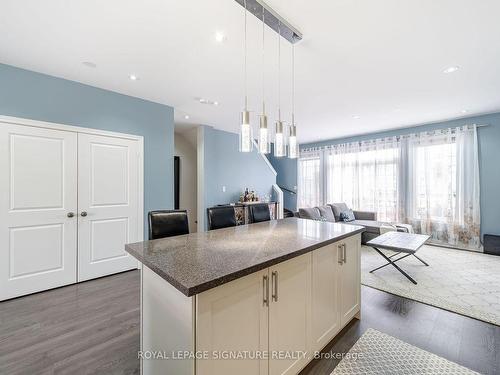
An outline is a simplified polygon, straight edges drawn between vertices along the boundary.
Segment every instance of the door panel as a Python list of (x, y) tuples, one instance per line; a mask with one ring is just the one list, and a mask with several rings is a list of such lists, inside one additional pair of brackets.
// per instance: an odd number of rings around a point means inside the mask
[(342, 242), (346, 245), (345, 256), (345, 262), (339, 267), (340, 271), (341, 318), (341, 327), (345, 326), (356, 314), (360, 309), (360, 290), (361, 286), (360, 277), (360, 235), (347, 238)]
[[(64, 139), (23, 134), (17, 134), (11, 133), (9, 139), (11, 166), (11, 184), (10, 195), (11, 201), (10, 210), (52, 209), (62, 208), (64, 204), (63, 200), (64, 148)], [(36, 194), (32, 191), (35, 186), (37, 190)]]
[[(273, 375), (278, 374), (297, 374), (308, 362), (308, 357), (301, 357), (299, 352), (306, 352), (310, 355), (311, 329), (311, 253), (309, 253), (279, 264), (270, 268), (271, 283), (270, 287), (272, 296), (269, 309), (269, 353), (277, 352), (298, 354), (295, 358), (285, 359), (269, 359), (269, 373)], [(275, 271), (275, 277), (271, 276)]]
[(121, 206), (129, 204), (129, 197), (128, 193), (129, 183), (129, 173), (130, 169), (129, 162), (129, 155), (130, 145), (103, 144), (99, 143), (90, 143), (91, 163), (90, 180), (91, 192), (91, 207), (108, 206)]
[(77, 138), (76, 133), (3, 123), (0, 127), (0, 186), (2, 193), (0, 197), (0, 267), (0, 300), (48, 289), (76, 282), (77, 224), (76, 216), (71, 218), (66, 215), (77, 210)]
[(138, 203), (139, 141), (96, 135), (78, 134), (78, 170), (79, 182), (78, 186), (79, 230), (78, 279), (81, 281), (138, 267), (137, 262), (123, 249), (126, 243), (140, 241), (138, 226), (142, 216), (138, 212)]
[[(264, 301), (267, 283), (264, 278), (269, 274), (267, 269), (247, 276), (206, 292), (197, 295), (197, 351), (217, 352), (221, 353), (225, 351), (236, 354), (238, 351), (251, 353), (266, 352), (268, 345), (268, 308)], [(234, 359), (203, 359), (197, 361), (197, 373), (203, 375), (260, 375), (268, 374), (268, 359)]]
[[(128, 222), (128, 218), (115, 218), (103, 220), (91, 220), (91, 263), (95, 263), (100, 261), (119, 258), (124, 256), (124, 253), (121, 248), (123, 244), (128, 242)], [(112, 236), (108, 235), (113, 232)]]
[[(63, 240), (63, 224), (51, 224), (49, 225), (39, 225), (35, 226), (10, 228), (9, 239), (10, 277), (13, 279), (20, 277), (45, 273), (51, 271), (61, 270), (63, 266), (63, 255), (64, 245)], [(36, 253), (44, 255), (37, 257), (33, 250), (33, 239), (36, 239)]]
[(340, 329), (339, 279), (339, 243), (334, 243), (318, 249), (312, 252), (312, 351), (319, 351), (332, 340), (335, 335)]

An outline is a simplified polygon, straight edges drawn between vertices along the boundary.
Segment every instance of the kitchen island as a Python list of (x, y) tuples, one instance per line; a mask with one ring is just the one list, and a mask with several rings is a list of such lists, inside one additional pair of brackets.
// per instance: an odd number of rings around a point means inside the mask
[(126, 245), (126, 250), (142, 263), (141, 290), (141, 368), (144, 374), (218, 374), (297, 374), (355, 316), (360, 316), (360, 252), (362, 227), (294, 218), (283, 219)]

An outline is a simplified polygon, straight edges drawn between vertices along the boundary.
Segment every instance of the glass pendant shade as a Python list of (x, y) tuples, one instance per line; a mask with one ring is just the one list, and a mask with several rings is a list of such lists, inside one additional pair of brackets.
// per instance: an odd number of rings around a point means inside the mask
[(296, 133), (296, 126), (291, 124), (290, 129), (290, 134), (288, 142), (289, 158), (293, 159), (297, 158), (298, 154), (298, 145)]
[(269, 132), (267, 124), (267, 116), (263, 115), (260, 117), (259, 138), (259, 152), (263, 154), (267, 154), (270, 153), (270, 139)]
[(241, 114), (241, 120), (239, 136), (239, 152), (252, 152), (252, 130), (250, 124), (250, 117), (248, 111), (243, 111)]
[(274, 145), (274, 156), (277, 157), (284, 157), (286, 152), (286, 142), (284, 130), (284, 126), (282, 121), (277, 121), (276, 124), (275, 142)]

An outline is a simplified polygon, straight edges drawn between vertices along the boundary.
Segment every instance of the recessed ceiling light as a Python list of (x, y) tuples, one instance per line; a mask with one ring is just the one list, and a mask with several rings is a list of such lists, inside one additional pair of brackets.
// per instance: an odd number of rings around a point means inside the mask
[(461, 67), (458, 66), (451, 66), (447, 68), (442, 72), (446, 74), (447, 74), (455, 72)]
[(187, 120), (190, 118), (189, 115), (186, 115), (183, 117)]
[(92, 68), (96, 68), (96, 64), (90, 61), (85, 61), (81, 63), (87, 67)]
[(358, 115), (354, 115), (353, 117), (352, 115), (353, 119), (358, 119), (362, 118)]
[(226, 37), (224, 33), (220, 32), (216, 32), (215, 35), (215, 39), (218, 43), (222, 43), (222, 42), (226, 41), (227, 38)]
[(467, 109), (463, 109), (461, 112), (465, 114), (466, 113), (468, 113), (468, 110)]
[(129, 77), (129, 79), (134, 81), (138, 80), (138, 77), (136, 75), (132, 74), (130, 74)]
[(219, 105), (219, 102), (217, 101), (213, 101), (208, 99), (202, 98), (196, 98), (197, 101), (202, 104), (217, 106)]

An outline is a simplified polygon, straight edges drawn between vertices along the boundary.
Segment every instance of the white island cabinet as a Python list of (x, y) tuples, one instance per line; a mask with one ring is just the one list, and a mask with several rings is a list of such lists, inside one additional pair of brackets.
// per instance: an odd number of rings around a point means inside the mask
[[(267, 267), (237, 277), (227, 282), (217, 279), (218, 286), (195, 283), (191, 284), (195, 289), (181, 289), (188, 284), (185, 274), (179, 274), (179, 279), (153, 268), (144, 262), (142, 273), (141, 350), (140, 354), (142, 374), (253, 375), (286, 375), (299, 373), (313, 358), (315, 354), (323, 349), (360, 311), (360, 230), (343, 229), (337, 242), (331, 242), (333, 234), (325, 236), (330, 239), (322, 246), (321, 242), (315, 244), (313, 250), (295, 250), (302, 254), (287, 253), (284, 260), (276, 259)], [(148, 251), (158, 257), (160, 247), (166, 244), (161, 241), (148, 246)], [(262, 230), (272, 229), (275, 236), (278, 232), (277, 228), (267, 228), (262, 224)], [(235, 256), (228, 249), (225, 243), (226, 256)], [(239, 260), (227, 260), (236, 263), (235, 267), (240, 267)], [(299, 247), (310, 242), (306, 239)], [(178, 253), (173, 259), (181, 260)], [(249, 234), (240, 230), (241, 235)], [(195, 242), (200, 243), (199, 235)], [(197, 288), (205, 289), (199, 292)]]
[(347, 323), (360, 312), (360, 234), (339, 242), (323, 247), (312, 252), (312, 338), (311, 349), (317, 352), (326, 346)]

